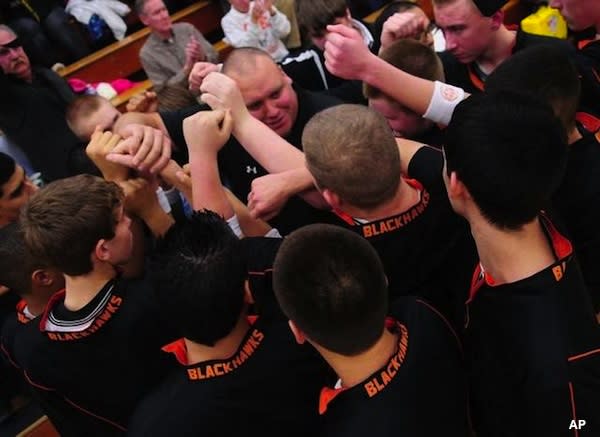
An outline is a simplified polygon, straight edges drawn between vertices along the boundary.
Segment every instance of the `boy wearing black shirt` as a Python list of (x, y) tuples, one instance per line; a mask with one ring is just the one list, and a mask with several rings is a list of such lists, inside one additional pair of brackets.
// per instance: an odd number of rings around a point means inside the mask
[[(82, 175), (52, 183), (34, 195), (22, 212), (21, 223), (26, 244), (33, 256), (64, 273), (65, 290), (54, 295), (41, 316), (39, 322), (30, 323), (16, 334), (12, 356), (25, 373), (44, 409), (62, 436), (91, 435), (123, 435), (130, 415), (140, 398), (165, 375), (169, 365), (160, 352), (160, 347), (176, 336), (166, 323), (162, 322), (159, 310), (152, 297), (152, 289), (147, 281), (120, 279), (119, 270), (131, 257), (133, 240), (129, 226), (130, 220), (123, 211), (123, 191), (117, 185), (89, 175)], [(136, 202), (141, 216), (149, 223), (170, 225), (170, 221), (156, 217), (164, 213), (159, 206), (153, 189), (148, 188)]]
[[(549, 219), (540, 210), (549, 204), (554, 191), (560, 183), (567, 158), (567, 151), (563, 128), (549, 107), (527, 96), (504, 92), (471, 96), (458, 105), (447, 130), (445, 179), (449, 197), (454, 209), (468, 220), (478, 249), (480, 264), (474, 275), (465, 318), (467, 359), (469, 370), (474, 428), (478, 434), (489, 436), (521, 435), (528, 436), (599, 435), (597, 406), (600, 401), (600, 334), (589, 298), (569, 241), (560, 235)], [(578, 420), (586, 420), (585, 428), (574, 428)]]
[[(208, 435), (258, 435), (268, 430), (278, 434), (303, 436), (318, 429), (317, 400), (319, 389), (331, 374), (313, 349), (297, 345), (287, 326), (287, 321), (281, 315), (259, 310), (258, 317), (248, 317), (249, 302), (256, 299), (257, 307), (264, 308), (260, 300), (273, 292), (252, 289), (258, 284), (254, 280), (248, 289), (248, 274), (270, 275), (272, 263), (280, 239), (267, 239), (257, 247), (254, 240), (237, 240), (223, 219), (209, 211), (195, 214), (189, 222), (175, 225), (167, 234), (157, 250), (153, 271), (162, 308), (169, 315), (176, 319), (184, 338), (165, 349), (174, 353), (180, 365), (162, 385), (141, 404), (132, 420), (129, 431), (132, 436), (169, 436), (175, 428), (180, 436)], [(250, 250), (252, 258), (244, 256)]]
[(388, 305), (387, 283), (382, 264), (373, 248), (361, 236), (339, 227), (320, 224), (304, 227), (284, 239), (275, 261), (273, 281), (276, 297), (283, 311), (290, 319), (290, 326), (299, 343), (308, 342), (314, 346), (340, 377), (336, 385), (321, 390), (319, 408), (324, 424), (322, 435), (333, 436), (436, 436), (441, 435), (468, 436), (468, 424), (461, 347), (453, 330), (435, 309), (419, 299), (404, 297)]

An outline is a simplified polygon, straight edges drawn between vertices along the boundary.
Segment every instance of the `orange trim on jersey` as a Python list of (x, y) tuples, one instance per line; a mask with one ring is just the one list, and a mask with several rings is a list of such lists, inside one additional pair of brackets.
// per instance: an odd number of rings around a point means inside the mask
[(593, 39), (587, 39), (585, 40), (580, 40), (577, 44), (578, 49), (580, 50), (582, 49), (589, 44), (597, 40)]
[(0, 343), (0, 349), (6, 358), (10, 363), (11, 365), (17, 369), (20, 369), (20, 367), (13, 359), (6, 348), (3, 343)]
[(273, 271), (273, 268), (270, 268), (263, 271), (248, 271), (248, 275), (263, 276)]
[(568, 362), (576, 361), (583, 358), (596, 354), (600, 354), (600, 348), (598, 349), (592, 350), (584, 353), (572, 356), (568, 358)]
[(475, 87), (481, 91), (484, 91), (484, 87), (485, 87), (484, 83), (481, 79), (476, 73), (471, 64), (468, 64), (467, 67), (468, 72), (470, 81)]
[(66, 293), (66, 289), (63, 288), (51, 296), (40, 318), (40, 322), (39, 326), (41, 331), (44, 332), (45, 330), (45, 326), (51, 310), (59, 301), (64, 300)]
[[(576, 112), (576, 121), (580, 123), (587, 132), (596, 133), (600, 131), (600, 118), (597, 117), (589, 113), (585, 112)], [(600, 142), (600, 137), (599, 140)]]
[(333, 400), (336, 397), (344, 391), (348, 389), (344, 387), (336, 388), (323, 387), (320, 393), (319, 402), (319, 414), (322, 415), (327, 411), (328, 406)]
[[(386, 365), (382, 367), (360, 383), (355, 386), (357, 390), (360, 384), (368, 397), (371, 398), (382, 392), (395, 377), (399, 371), (403, 364), (408, 350), (409, 336), (408, 330), (405, 325), (390, 317), (386, 317), (385, 326), (388, 330), (397, 331), (398, 339), (398, 345), (396, 350), (388, 360)], [(321, 391), (319, 401), (319, 414), (324, 414), (332, 400), (348, 388), (334, 388), (324, 387)]]
[(188, 366), (187, 353), (187, 349), (185, 343), (184, 338), (181, 338), (168, 344), (162, 347), (161, 350), (167, 353), (172, 353), (180, 364), (184, 366)]
[(18, 322), (22, 324), (26, 324), (33, 320), (26, 316), (24, 312), (27, 307), (27, 302), (23, 299), (22, 299), (17, 303), (16, 308), (16, 314)]
[(63, 397), (65, 401), (75, 408), (79, 410), (88, 415), (107, 423), (113, 426), (122, 431), (127, 431), (127, 428), (111, 420), (93, 413), (90, 411), (82, 407), (69, 399), (70, 398)]
[[(573, 253), (573, 248), (571, 242), (561, 234), (558, 231), (542, 210), (539, 216), (540, 223), (548, 234), (553, 252), (558, 261), (562, 260)], [(482, 265), (478, 264), (472, 277), (471, 286), (466, 304), (470, 304), (480, 289), (485, 284), (492, 287), (497, 285), (496, 281), (488, 272), (484, 271)], [(567, 263), (563, 262), (553, 266), (552, 271), (556, 281), (560, 281), (564, 274)]]
[[(576, 409), (575, 402), (573, 386), (571, 382), (569, 382), (569, 386), (570, 398), (572, 413), (572, 419), (576, 421), (577, 419)], [(574, 435), (574, 437), (578, 437), (579, 435), (578, 430), (576, 427), (573, 429)]]

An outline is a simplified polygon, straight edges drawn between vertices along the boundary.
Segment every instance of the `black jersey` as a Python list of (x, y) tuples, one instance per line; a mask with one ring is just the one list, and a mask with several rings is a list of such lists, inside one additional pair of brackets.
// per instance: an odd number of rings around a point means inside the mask
[[(439, 55), (444, 67), (445, 81), (449, 84), (459, 87), (472, 94), (483, 91), (485, 82), (487, 75), (479, 69), (475, 62), (464, 64), (448, 51), (439, 53)], [(512, 50), (513, 54), (528, 47), (545, 44), (563, 48), (565, 52), (574, 56), (575, 52), (572, 46), (565, 41), (555, 38), (530, 34), (523, 31), (519, 28), (517, 31), (516, 42)]]
[(407, 210), (396, 215), (369, 222), (363, 222), (355, 218), (346, 217), (346, 222), (357, 232), (369, 241), (377, 251), (382, 261), (389, 283), (390, 300), (400, 296), (417, 295), (430, 302), (457, 326), (461, 325), (463, 318), (463, 303), (467, 294), (472, 271), (477, 259), (475, 247), (466, 220), (454, 213), (448, 199), (442, 177), (443, 157), (439, 151), (429, 147), (422, 147), (414, 156), (409, 165), (409, 176), (415, 179), (406, 181), (420, 192), (420, 199), (418, 203)]
[(79, 311), (69, 313), (64, 306), (64, 291), (53, 296), (39, 321), (32, 322), (19, 332), (15, 359), (24, 372), (44, 410), (62, 436), (102, 436), (123, 435), (130, 416), (138, 401), (164, 377), (172, 365), (160, 350), (161, 346), (177, 337), (176, 333), (161, 319), (148, 282), (117, 279), (108, 282), (92, 301)]
[(582, 138), (569, 146), (568, 160), (566, 170), (561, 184), (553, 198), (553, 204), (566, 229), (568, 235), (572, 243), (587, 286), (591, 294), (596, 312), (600, 312), (600, 279), (598, 267), (600, 263), (600, 229), (597, 225), (600, 221), (600, 182), (598, 174), (600, 167), (600, 133), (594, 135), (584, 132)]
[[(543, 216), (540, 219), (554, 251), (557, 261), (545, 269), (527, 278), (513, 283), (494, 285), (494, 279), (479, 267), (475, 271), (470, 296), (467, 302), (466, 335), (465, 344), (470, 380), (473, 423), (479, 436), (600, 436), (600, 417), (597, 412), (600, 401), (600, 332), (569, 241), (560, 235), (548, 219)], [(574, 429), (571, 420), (586, 420), (586, 428)]]
[(324, 417), (324, 436), (356, 437), (371, 436), (435, 437), (444, 436), (460, 437), (468, 435), (467, 400), (461, 346), (449, 323), (434, 309), (423, 301), (408, 296), (393, 302), (386, 328), (398, 336), (397, 350), (383, 367), (358, 384), (350, 388), (326, 388), (321, 391), (320, 410)]
[(596, 118), (600, 118), (600, 40), (594, 40), (590, 41), (584, 41), (579, 44), (579, 49), (577, 58), (582, 83), (580, 109), (586, 113), (593, 114)]
[(133, 436), (171, 436), (176, 429), (176, 436), (227, 436), (240, 435), (257, 436), (267, 434), (303, 437), (319, 430), (318, 397), (320, 388), (331, 381), (332, 372), (319, 354), (309, 345), (298, 345), (289, 328), (287, 321), (274, 301), (271, 278), (273, 261), (282, 239), (256, 237), (242, 240), (242, 255), (247, 261), (250, 289), (257, 305), (258, 317), (249, 317), (250, 327), (238, 348), (228, 359), (188, 364), (183, 339), (168, 346), (165, 350), (174, 353), (179, 363), (178, 367), (163, 384), (140, 405), (129, 426), (129, 434)]
[[(224, 146), (218, 154), (218, 164), (223, 184), (229, 188), (239, 199), (245, 202), (251, 190), (252, 179), (269, 174), (240, 144), (233, 136)], [(275, 227), (284, 235), (306, 224), (322, 222), (331, 222), (331, 214), (312, 207), (295, 195), (287, 203), (278, 216), (271, 220), (270, 224)], [(301, 139), (304, 128), (312, 116), (324, 109), (343, 103), (332, 97), (295, 88), (298, 98), (298, 112), (296, 120), (289, 134), (284, 139), (298, 149), (302, 150)], [(184, 118), (203, 109), (200, 105), (173, 113), (160, 114), (171, 138), (177, 144), (181, 144), (185, 147), (182, 124)]]

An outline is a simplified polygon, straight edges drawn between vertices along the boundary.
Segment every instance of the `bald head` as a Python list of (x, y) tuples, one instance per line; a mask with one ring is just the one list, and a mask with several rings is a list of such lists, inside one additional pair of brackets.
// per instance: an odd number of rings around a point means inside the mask
[(269, 60), (275, 67), (276, 65), (269, 54), (259, 49), (251, 47), (236, 48), (230, 53), (223, 65), (223, 73), (230, 77), (241, 77), (254, 74), (259, 60)]

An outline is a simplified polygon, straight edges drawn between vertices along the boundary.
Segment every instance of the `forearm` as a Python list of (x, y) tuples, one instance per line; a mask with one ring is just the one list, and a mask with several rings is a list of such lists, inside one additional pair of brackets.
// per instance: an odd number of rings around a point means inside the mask
[(227, 219), (231, 218), (234, 214), (233, 209), (226, 195), (220, 179), (216, 155), (209, 152), (205, 153), (190, 153), (190, 164), (192, 183), (192, 207), (196, 210), (208, 209), (217, 213)]
[(171, 215), (166, 213), (160, 206), (158, 202), (151, 210), (145, 211), (143, 215), (140, 217), (146, 224), (152, 233), (153, 236), (157, 238), (164, 236), (169, 229), (174, 223), (174, 220)]
[(298, 168), (303, 167), (305, 162), (303, 153), (297, 149), (261, 122), (253, 117), (248, 115), (241, 120), (234, 120), (233, 134), (240, 143), (253, 158), (270, 173), (278, 173)]
[(232, 193), (228, 189), (223, 189), (238, 219), (242, 231), (244, 235), (249, 237), (256, 236), (264, 236), (271, 230), (271, 226), (263, 220), (252, 218), (246, 205), (242, 202)]
[(414, 76), (396, 68), (374, 55), (369, 55), (369, 66), (362, 75), (361, 80), (378, 89), (398, 102), (419, 114), (424, 114), (428, 107), (434, 91), (434, 82)]

